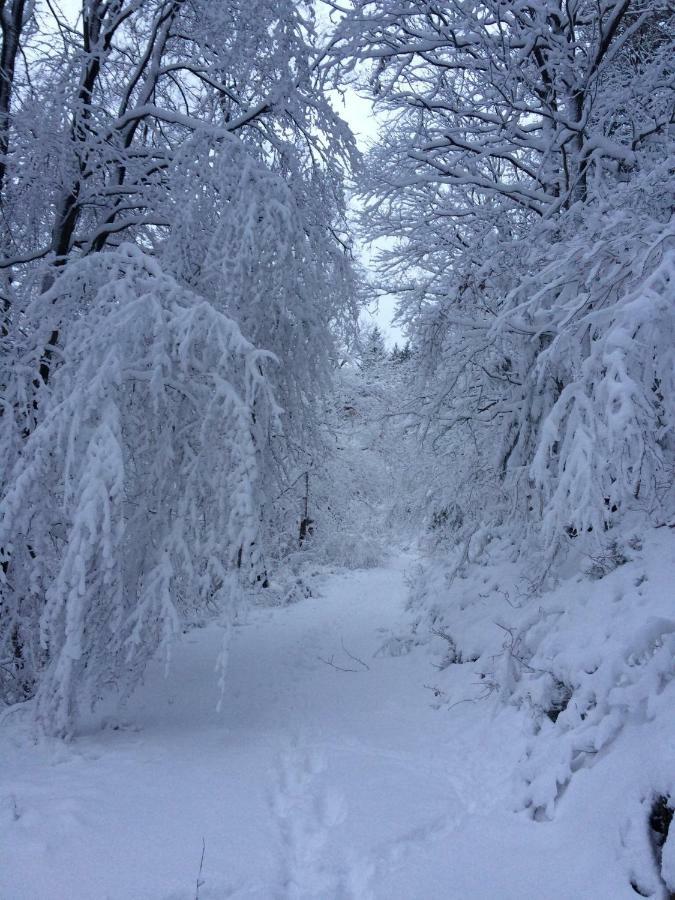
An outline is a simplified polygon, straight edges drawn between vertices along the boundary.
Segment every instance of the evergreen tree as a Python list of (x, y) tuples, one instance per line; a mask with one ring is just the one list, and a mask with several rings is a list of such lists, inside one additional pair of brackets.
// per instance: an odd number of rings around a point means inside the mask
[(372, 368), (383, 362), (387, 357), (387, 353), (384, 338), (378, 326), (374, 325), (366, 330), (362, 342), (362, 349), (361, 354), (363, 368)]

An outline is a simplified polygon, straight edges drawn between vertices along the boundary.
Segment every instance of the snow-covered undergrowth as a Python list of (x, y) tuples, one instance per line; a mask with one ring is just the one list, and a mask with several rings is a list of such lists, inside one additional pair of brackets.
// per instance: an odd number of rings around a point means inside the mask
[[(334, 393), (326, 407), (323, 429), (323, 456), (315, 458), (309, 468), (307, 487), (307, 510), (309, 529), (297, 552), (289, 553), (281, 562), (280, 571), (275, 577), (282, 580), (289, 574), (306, 574), (312, 569), (367, 569), (381, 565), (387, 554), (387, 542), (391, 535), (391, 528), (384, 533), (382, 522), (396, 493), (399, 473), (394, 458), (395, 443), (386, 413), (390, 410), (396, 384), (391, 376), (396, 372), (385, 358), (360, 370), (354, 362), (337, 371), (334, 377)], [(301, 511), (302, 501), (296, 504)]]
[(555, 587), (535, 591), (521, 562), (514, 562), (513, 545), (501, 540), (488, 542), (476, 533), (473, 546), (459, 548), (453, 561), (426, 561), (412, 580), (410, 605), (416, 639), (437, 646), (439, 671), (432, 686), (439, 709), (450, 708), (469, 700), (484, 708), (486, 717), (507, 705), (519, 711), (522, 751), (514, 773), (512, 804), (538, 821), (556, 820), (562, 806), (605, 802), (607, 778), (622, 786), (621, 799), (607, 822), (628, 884), (644, 896), (671, 896), (675, 889), (675, 829), (664, 839), (675, 798), (675, 601), (674, 594), (675, 546), (672, 526), (623, 530), (623, 537), (607, 538), (605, 553), (585, 554), (573, 544)]

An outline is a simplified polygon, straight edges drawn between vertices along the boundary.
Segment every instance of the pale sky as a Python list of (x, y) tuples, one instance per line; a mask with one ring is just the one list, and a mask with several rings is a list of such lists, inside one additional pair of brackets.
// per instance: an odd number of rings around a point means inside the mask
[[(372, 105), (369, 101), (361, 97), (353, 89), (347, 89), (343, 96), (334, 96), (334, 106), (339, 115), (348, 123), (356, 138), (359, 148), (364, 152), (376, 138), (378, 131), (378, 123), (374, 115)], [(393, 346), (394, 342), (405, 343), (405, 338), (400, 328), (391, 323), (396, 308), (393, 300), (385, 298), (380, 300), (377, 308), (370, 308), (362, 317), (367, 321), (377, 323), (388, 345)], [(371, 250), (368, 246), (359, 248), (360, 260), (367, 266)]]

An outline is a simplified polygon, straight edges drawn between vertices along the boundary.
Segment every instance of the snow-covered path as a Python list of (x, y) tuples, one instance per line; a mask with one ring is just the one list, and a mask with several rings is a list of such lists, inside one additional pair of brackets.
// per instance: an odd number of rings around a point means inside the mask
[[(513, 718), (467, 702), (450, 711), (432, 709), (432, 660), (424, 649), (396, 657), (375, 653), (400, 620), (405, 596), (404, 567), (412, 561), (404, 557), (387, 568), (331, 575), (319, 595), (285, 609), (255, 610), (235, 633), (228, 672), (229, 686), (222, 714), (214, 713), (218, 692), (213, 671), (221, 637), (215, 628), (190, 633), (176, 651), (169, 678), (154, 670), (130, 705), (122, 726), (81, 736), (73, 744), (28, 746), (22, 730), (6, 726), (0, 743), (0, 900), (195, 900), (302, 898), (404, 900), (447, 898), (562, 900), (634, 897), (612, 865), (612, 848), (595, 839), (588, 851), (577, 819), (541, 825), (508, 811), (509, 783), (519, 746), (513, 739)], [(583, 828), (602, 832), (591, 813)], [(204, 846), (199, 892), (196, 886)]]

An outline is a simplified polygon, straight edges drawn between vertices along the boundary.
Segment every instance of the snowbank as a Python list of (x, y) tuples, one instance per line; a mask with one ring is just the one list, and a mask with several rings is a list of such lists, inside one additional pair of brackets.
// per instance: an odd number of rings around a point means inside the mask
[(606, 553), (588, 557), (572, 546), (567, 562), (567, 576), (551, 589), (536, 592), (513, 557), (513, 547), (502, 541), (489, 542), (477, 560), (459, 549), (454, 563), (431, 561), (420, 567), (412, 584), (413, 629), (417, 639), (437, 649), (440, 670), (432, 685), (437, 704), (454, 712), (456, 704), (473, 700), (474, 715), (497, 714), (507, 706), (519, 711), (522, 747), (511, 787), (514, 806), (540, 821), (572, 816), (583, 829), (602, 811), (603, 824), (615, 845), (617, 861), (636, 893), (654, 897), (675, 893), (675, 828), (665, 840), (675, 798), (675, 543), (672, 527), (649, 528), (606, 542)]

